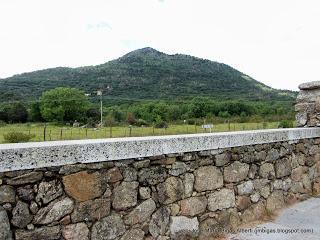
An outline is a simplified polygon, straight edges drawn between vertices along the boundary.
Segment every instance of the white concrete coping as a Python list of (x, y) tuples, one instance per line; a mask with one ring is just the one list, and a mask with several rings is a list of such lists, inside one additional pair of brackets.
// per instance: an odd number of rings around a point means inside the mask
[(117, 160), (134, 159), (167, 154), (190, 152), (219, 149), (276, 142), (289, 141), (311, 138), (316, 138), (320, 137), (320, 128), (293, 128), (291, 129), (283, 129), (261, 130), (230, 132), (180, 135), (122, 138), (83, 140), (40, 142), (13, 144), (0, 144), (0, 172), (58, 166), (79, 163), (90, 163)]

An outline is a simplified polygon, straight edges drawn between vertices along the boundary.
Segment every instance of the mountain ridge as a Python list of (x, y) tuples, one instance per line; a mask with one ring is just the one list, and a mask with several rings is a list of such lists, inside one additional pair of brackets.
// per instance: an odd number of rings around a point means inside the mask
[(297, 92), (286, 90), (280, 90), (274, 89), (258, 81), (226, 64), (183, 54), (174, 54), (170, 55), (149, 47), (132, 51), (116, 59), (94, 66), (86, 66), (74, 68), (62, 67), (50, 68), (27, 73), (18, 74), (8, 78), (0, 79), (0, 101), (9, 100), (32, 100), (38, 98), (42, 92), (60, 86), (80, 88), (88, 93), (93, 93), (100, 88), (111, 98), (119, 99), (123, 98), (134, 99), (149, 99), (153, 100), (162, 99), (186, 99), (199, 96), (229, 100), (238, 100), (242, 99), (255, 101), (258, 100), (267, 101), (271, 100), (288, 101), (294, 101)]

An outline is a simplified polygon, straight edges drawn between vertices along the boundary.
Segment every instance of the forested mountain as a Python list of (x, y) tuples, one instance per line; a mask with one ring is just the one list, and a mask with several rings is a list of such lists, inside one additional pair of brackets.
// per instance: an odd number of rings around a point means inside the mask
[(60, 86), (65, 86), (78, 88), (83, 90), (87, 93), (95, 93), (99, 88), (110, 98), (117, 100), (125, 99), (146, 100), (164, 99), (168, 100), (173, 99), (187, 99), (202, 96), (222, 100), (238, 100), (242, 99), (246, 100), (279, 101), (293, 101), (296, 96), (296, 92), (277, 90), (273, 89), (253, 79), (247, 75), (225, 64), (181, 54), (168, 55), (151, 48), (143, 48), (131, 52), (119, 58), (100, 65), (75, 68), (68, 68), (60, 67), (16, 75), (5, 79), (0, 79), (0, 101), (21, 100), (33, 100), (38, 98), (45, 91)]

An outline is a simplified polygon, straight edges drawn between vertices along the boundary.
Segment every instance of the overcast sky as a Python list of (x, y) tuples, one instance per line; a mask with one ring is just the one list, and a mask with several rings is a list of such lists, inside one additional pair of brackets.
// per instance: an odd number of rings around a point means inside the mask
[(320, 80), (320, 0), (198, 0), (26, 0), (0, 0), (0, 79), (19, 73), (59, 66), (75, 67), (79, 66), (100, 64), (118, 57), (132, 50), (149, 46), (169, 54), (182, 53), (225, 63), (274, 88), (291, 89), (295, 90), (301, 82)]

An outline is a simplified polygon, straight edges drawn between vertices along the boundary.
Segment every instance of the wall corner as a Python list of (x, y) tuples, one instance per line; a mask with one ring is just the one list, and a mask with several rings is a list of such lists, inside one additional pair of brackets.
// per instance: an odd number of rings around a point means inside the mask
[(296, 115), (297, 126), (300, 127), (320, 127), (320, 81), (312, 81), (314, 82), (309, 82), (299, 85), (300, 92), (299, 93), (296, 101), (295, 110), (297, 114)]

